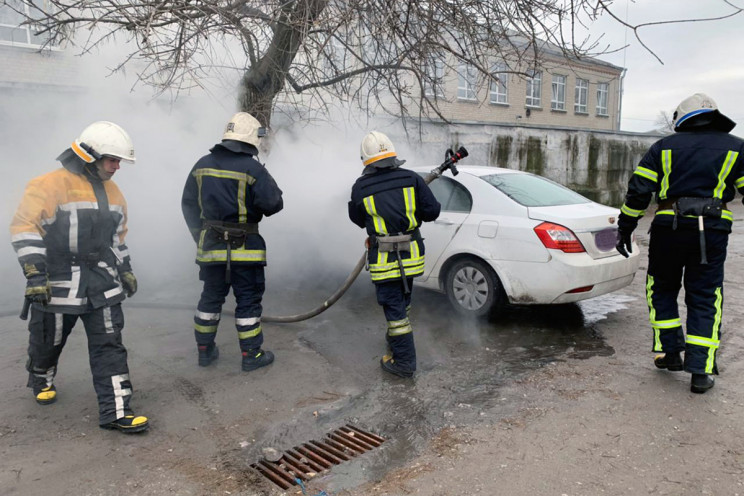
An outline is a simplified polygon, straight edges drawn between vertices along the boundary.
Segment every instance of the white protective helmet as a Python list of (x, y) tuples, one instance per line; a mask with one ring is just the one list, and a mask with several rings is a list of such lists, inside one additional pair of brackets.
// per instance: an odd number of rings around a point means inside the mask
[(237, 112), (230, 120), (227, 124), (222, 139), (227, 141), (227, 139), (240, 141), (258, 147), (260, 138), (266, 136), (266, 128), (262, 126), (258, 120), (250, 114), (246, 112)]
[(715, 101), (709, 96), (703, 93), (697, 93), (681, 101), (673, 115), (674, 128), (677, 129), (690, 119), (700, 115), (712, 113), (713, 120), (721, 128), (727, 132), (734, 128), (736, 124), (725, 115), (721, 114)]
[(134, 150), (132, 140), (125, 130), (116, 124), (108, 121), (99, 121), (93, 123), (84, 129), (78, 138), (72, 143), (71, 147), (75, 154), (88, 163), (92, 163), (100, 159), (104, 156), (109, 156), (117, 158), (124, 161), (135, 162)]
[(383, 133), (376, 131), (371, 131), (362, 140), (360, 148), (361, 159), (364, 166), (371, 165), (381, 160), (393, 157), (395, 166), (400, 166), (406, 161), (398, 160), (395, 149), (390, 139)]

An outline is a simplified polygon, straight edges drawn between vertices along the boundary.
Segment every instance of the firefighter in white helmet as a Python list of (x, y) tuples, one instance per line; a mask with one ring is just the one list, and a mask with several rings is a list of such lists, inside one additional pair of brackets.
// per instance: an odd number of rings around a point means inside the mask
[(54, 379), (60, 354), (77, 320), (82, 320), (87, 335), (91, 369), (99, 406), (99, 426), (128, 433), (142, 432), (149, 427), (148, 418), (134, 414), (130, 406), (132, 391), (127, 361), (127, 352), (122, 342), (123, 316), (121, 302), (137, 291), (137, 281), (133, 273), (125, 240), (127, 232), (127, 206), (121, 191), (111, 179), (119, 168), (121, 161), (135, 162), (134, 149), (129, 135), (118, 125), (103, 120), (89, 125), (58, 158), (63, 167), (31, 180), (11, 224), (11, 240), (27, 281), (25, 296), (31, 303), (30, 330), (27, 368), (29, 373), (28, 383), (38, 403), (44, 405), (55, 403), (57, 396)]
[(261, 322), (262, 298), (265, 289), (264, 268), (266, 264), (266, 244), (257, 227), (263, 217), (275, 214), (283, 208), (282, 192), (268, 171), (257, 159), (259, 142), (265, 134), (265, 128), (249, 113), (239, 112), (230, 119), (220, 142), (195, 164), (187, 178), (182, 197), (182, 213), (197, 245), (196, 263), (200, 266), (199, 278), (203, 283), (203, 289), (194, 318), (194, 332), (197, 345), (199, 366), (208, 366), (218, 358), (219, 352), (215, 342), (222, 306), (231, 287), (236, 298), (235, 323), (242, 356), (241, 370), (248, 372), (271, 364), (274, 359), (273, 352), (262, 349), (263, 337)]
[[(671, 371), (685, 371), (691, 374), (690, 388), (693, 393), (704, 393), (715, 385), (712, 375), (718, 374), (717, 357), (721, 334), (724, 269), (729, 234), (732, 228), (733, 216), (726, 203), (733, 200), (737, 190), (744, 194), (744, 141), (730, 134), (736, 123), (720, 112), (714, 100), (706, 94), (697, 93), (682, 101), (674, 114), (675, 133), (654, 143), (642, 159), (630, 180), (627, 194), (618, 219), (619, 236), (618, 251), (627, 258), (632, 248), (631, 234), (655, 195), (658, 205), (651, 225), (646, 290), (653, 336), (653, 351), (664, 353), (655, 357), (655, 367)], [(683, 329), (677, 301), (683, 283), (687, 308), (686, 334)]]
[(424, 222), (433, 221), (440, 215), (440, 206), (428, 186), (420, 176), (414, 172), (400, 167), (405, 161), (398, 159), (394, 146), (386, 134), (373, 130), (365, 136), (361, 143), (362, 176), (353, 185), (348, 208), (350, 220), (368, 232), (368, 260), (371, 279), (375, 285), (378, 303), (382, 306), (387, 322), (387, 332), (386, 337), (391, 353), (380, 360), (383, 371), (402, 377), (412, 377), (416, 369), (416, 355), (411, 324), (409, 318), (413, 278), (423, 274), (425, 261), (424, 256), (425, 250), (423, 240), (418, 228)]

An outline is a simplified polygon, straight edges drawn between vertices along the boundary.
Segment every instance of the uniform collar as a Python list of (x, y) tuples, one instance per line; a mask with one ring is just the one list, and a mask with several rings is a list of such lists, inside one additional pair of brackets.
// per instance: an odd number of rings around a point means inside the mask
[(216, 144), (210, 151), (212, 151), (219, 147), (223, 148), (231, 152), (236, 153), (241, 153), (248, 154), (253, 156), (257, 156), (259, 152), (257, 148), (250, 144), (235, 140), (231, 140), (227, 139), (229, 140), (224, 140), (220, 143)]

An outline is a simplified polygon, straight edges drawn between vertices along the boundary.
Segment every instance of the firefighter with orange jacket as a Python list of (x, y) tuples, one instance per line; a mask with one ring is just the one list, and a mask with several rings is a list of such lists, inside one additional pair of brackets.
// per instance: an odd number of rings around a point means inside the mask
[(215, 341), (223, 304), (231, 288), (236, 298), (235, 323), (242, 356), (242, 370), (248, 372), (271, 364), (274, 360), (273, 352), (262, 349), (263, 337), (261, 322), (262, 298), (265, 288), (264, 268), (266, 264), (266, 244), (258, 229), (262, 217), (275, 214), (283, 208), (282, 192), (266, 168), (257, 160), (259, 141), (265, 135), (266, 129), (249, 113), (239, 112), (230, 119), (220, 142), (195, 164), (188, 177), (182, 194), (182, 211), (187, 225), (197, 244), (196, 262), (200, 268), (199, 277), (204, 285), (194, 318), (194, 332), (197, 345), (199, 366), (209, 366), (219, 357), (219, 351)]
[(353, 184), (348, 209), (349, 219), (368, 233), (368, 261), (371, 278), (375, 286), (378, 303), (382, 306), (387, 322), (386, 338), (392, 354), (381, 357), (381, 366), (384, 371), (405, 378), (413, 377), (416, 368), (416, 355), (411, 324), (409, 318), (413, 278), (423, 274), (425, 263), (425, 249), (422, 237), (418, 228), (422, 223), (435, 220), (439, 215), (441, 207), (426, 183), (417, 173), (400, 167), (405, 161), (398, 159), (394, 146), (386, 134), (373, 130), (365, 136), (361, 144), (362, 176)]
[(54, 383), (59, 357), (77, 320), (82, 320), (87, 335), (91, 371), (99, 405), (99, 424), (101, 428), (118, 430), (127, 433), (142, 432), (150, 427), (147, 417), (135, 415), (130, 407), (132, 391), (127, 361), (127, 351), (122, 342), (124, 322), (121, 301), (137, 291), (137, 281), (133, 273), (125, 240), (127, 232), (127, 205), (121, 192), (111, 178), (119, 168), (120, 161), (135, 162), (134, 150), (129, 134), (112, 122), (98, 121), (85, 128), (72, 145), (57, 158), (63, 167), (33, 179), (28, 185), (10, 226), (11, 240), (27, 281), (25, 296), (31, 304), (27, 369), (29, 373), (28, 384), (39, 404), (46, 405), (56, 402), (57, 393)]
[[(630, 180), (627, 194), (618, 220), (619, 234), (618, 251), (626, 257), (631, 250), (631, 235), (655, 194), (658, 205), (651, 227), (646, 287), (646, 294), (653, 333), (653, 351), (664, 353), (654, 360), (656, 368), (691, 373), (691, 392), (704, 393), (715, 385), (712, 375), (718, 374), (717, 353), (720, 345), (723, 298), (724, 265), (733, 217), (726, 204), (734, 199), (736, 191), (744, 193), (744, 141), (729, 134), (736, 124), (719, 111), (713, 98), (698, 92), (681, 102), (674, 114), (675, 133), (654, 143), (642, 159)], [(687, 314), (685, 335), (680, 318), (677, 299), (683, 284)]]

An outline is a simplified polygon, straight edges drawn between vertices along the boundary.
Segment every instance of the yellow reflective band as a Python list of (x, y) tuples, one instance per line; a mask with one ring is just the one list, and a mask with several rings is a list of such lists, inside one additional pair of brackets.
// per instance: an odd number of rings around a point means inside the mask
[(623, 204), (621, 208), (621, 212), (631, 217), (639, 217), (643, 215), (645, 211), (643, 210), (632, 209)]
[(733, 215), (731, 211), (727, 210), (723, 209), (725, 210), (722, 210), (721, 218), (733, 222)]
[(714, 198), (721, 198), (726, 185), (725, 182), (732, 169), (733, 165), (736, 160), (738, 156), (738, 152), (729, 151), (720, 171), (718, 177), (718, 184), (714, 190), (713, 194)]
[[(231, 260), (237, 262), (266, 262), (266, 254), (265, 250), (231, 250)], [(227, 261), (227, 250), (212, 250), (206, 251), (198, 249), (196, 258), (198, 261), (209, 262), (216, 262)]]
[(669, 177), (671, 173), (671, 162), (672, 158), (671, 149), (666, 150), (662, 150), (661, 154), (662, 162), (662, 167), (664, 175), (661, 184), (661, 188), (659, 194), (659, 199), (667, 199), (667, 191), (669, 187)]
[(239, 181), (238, 186), (238, 196), (237, 200), (238, 208), (238, 223), (247, 223), (247, 208), (245, 202), (247, 190), (246, 183), (242, 181)]
[(390, 336), (398, 336), (406, 334), (412, 332), (412, 328), (408, 319), (406, 319), (399, 321), (388, 321), (388, 327), (387, 334)]
[(658, 182), (658, 174), (654, 171), (647, 168), (641, 167), (639, 166), (634, 173), (640, 176), (648, 179), (654, 182)]
[(651, 320), (652, 327), (662, 329), (668, 329), (677, 327), (681, 327), (681, 321), (678, 317), (674, 319), (665, 320), (659, 321)]
[[(654, 281), (653, 276), (647, 274), (646, 292), (647, 302), (649, 309), (649, 318), (650, 322), (654, 322), (656, 319), (656, 311), (653, 305), (652, 297), (653, 293), (653, 285)], [(653, 351), (658, 352), (663, 352), (662, 346), (660, 340), (660, 334), (659, 329), (652, 326), (654, 336), (653, 343)]]
[(735, 187), (738, 188), (744, 187), (744, 176), (742, 177), (741, 177), (735, 181)]
[(377, 155), (363, 162), (364, 167), (365, 166), (370, 165), (370, 164), (383, 159), (392, 157), (396, 157), (396, 153), (394, 152), (390, 152), (381, 155)]
[(409, 222), (407, 230), (414, 230), (417, 226), (417, 222), (415, 218), (416, 201), (415, 200), (415, 190), (413, 187), (403, 188), (403, 192), (405, 204), (406, 216)]
[(250, 185), (252, 185), (257, 181), (254, 177), (242, 172), (224, 170), (208, 168), (196, 169), (192, 174), (195, 178), (203, 177), (213, 177), (227, 179), (231, 179), (245, 182)]
[(690, 344), (694, 344), (700, 346), (710, 348), (718, 348), (720, 344), (719, 341), (704, 337), (691, 335), (688, 333), (686, 337), (686, 343)]
[(376, 234), (387, 234), (387, 230), (385, 222), (383, 218), (377, 213), (376, 208), (374, 197), (375, 196), (371, 195), (363, 199), (365, 207), (367, 213), (372, 217), (375, 230)]
[(408, 318), (404, 319), (395, 321), (388, 321), (388, 328), (395, 328), (407, 325), (410, 325), (410, 322)]
[(205, 325), (194, 324), (194, 328), (197, 332), (201, 333), (208, 334), (216, 333), (217, 331), (218, 326), (216, 325), (204, 326)]
[(243, 339), (252, 338), (258, 336), (262, 331), (260, 324), (257, 328), (247, 331), (238, 332), (238, 335), (239, 339)]

